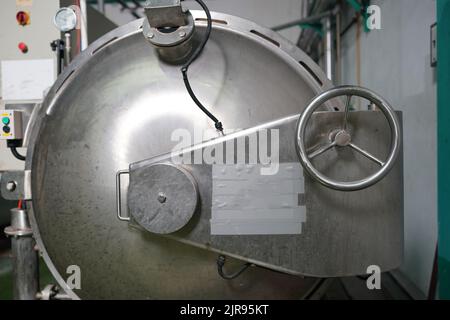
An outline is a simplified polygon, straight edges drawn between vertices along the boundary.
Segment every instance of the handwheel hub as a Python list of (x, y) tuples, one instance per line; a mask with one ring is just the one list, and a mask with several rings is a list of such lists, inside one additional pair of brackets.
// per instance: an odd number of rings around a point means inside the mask
[(350, 133), (345, 130), (340, 130), (342, 131), (338, 131), (334, 136), (334, 138), (332, 141), (336, 143), (336, 145), (340, 147), (344, 147), (349, 146), (352, 140)]

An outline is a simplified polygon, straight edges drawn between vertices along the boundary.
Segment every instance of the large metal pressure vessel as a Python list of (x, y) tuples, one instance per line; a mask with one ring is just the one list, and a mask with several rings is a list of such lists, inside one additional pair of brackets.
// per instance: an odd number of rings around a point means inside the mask
[[(136, 20), (109, 33), (91, 45), (62, 73), (41, 106), (31, 134), (26, 166), (32, 173), (31, 223), (40, 249), (52, 272), (61, 285), (69, 276), (68, 267), (74, 265), (81, 269), (81, 289), (69, 290), (72, 297), (103, 299), (107, 298), (130, 299), (177, 299), (300, 298), (313, 281), (301, 277), (284, 274), (253, 266), (235, 280), (226, 280), (218, 276), (216, 262), (217, 254), (137, 229), (119, 221), (116, 216), (115, 173), (133, 162), (170, 152), (177, 142), (171, 140), (171, 133), (178, 128), (193, 130), (214, 129), (214, 125), (197, 107), (186, 92), (180, 72), (180, 66), (164, 62), (142, 35), (143, 20)], [(275, 33), (246, 20), (225, 14), (213, 13), (213, 30), (206, 48), (190, 69), (190, 81), (197, 95), (224, 124), (226, 129), (242, 129), (300, 113), (314, 96), (331, 87), (330, 83), (317, 65), (299, 49)], [(206, 25), (203, 12), (193, 11), (197, 34), (202, 35)], [(231, 271), (240, 267), (243, 262), (229, 259), (225, 268)]]

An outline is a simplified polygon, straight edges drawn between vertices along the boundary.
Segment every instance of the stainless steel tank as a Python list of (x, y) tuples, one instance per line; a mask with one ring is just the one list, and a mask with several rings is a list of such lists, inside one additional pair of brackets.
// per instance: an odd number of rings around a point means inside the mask
[[(252, 267), (235, 280), (227, 281), (218, 276), (216, 262), (218, 254), (133, 228), (119, 221), (115, 215), (115, 173), (134, 162), (170, 152), (177, 142), (171, 140), (171, 133), (179, 127), (193, 131), (215, 127), (191, 100), (183, 84), (179, 66), (163, 62), (142, 35), (143, 20), (136, 20), (109, 33), (91, 45), (60, 76), (43, 103), (34, 125), (25, 168), (32, 171), (32, 188), (33, 200), (29, 202), (32, 226), (40, 249), (55, 278), (63, 285), (68, 276), (67, 268), (73, 264), (81, 268), (81, 289), (68, 290), (73, 298), (164, 299), (300, 298), (310, 287), (313, 280), (276, 272), (260, 267)], [(332, 86), (317, 65), (299, 49), (274, 32), (243, 19), (213, 12), (213, 31), (210, 40), (200, 58), (195, 61), (190, 70), (191, 82), (197, 95), (228, 128), (247, 128), (276, 119), (299, 114), (313, 97)], [(204, 31), (206, 24), (203, 13), (193, 11), (197, 32)], [(239, 268), (242, 262), (230, 259), (227, 269)]]

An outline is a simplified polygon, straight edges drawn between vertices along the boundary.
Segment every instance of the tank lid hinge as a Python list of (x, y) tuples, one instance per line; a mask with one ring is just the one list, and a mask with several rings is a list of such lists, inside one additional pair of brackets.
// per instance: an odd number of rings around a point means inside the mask
[(147, 17), (149, 23), (152, 28), (179, 27), (187, 24), (186, 19), (185, 13), (183, 12), (180, 0), (147, 0), (144, 7), (145, 13)]

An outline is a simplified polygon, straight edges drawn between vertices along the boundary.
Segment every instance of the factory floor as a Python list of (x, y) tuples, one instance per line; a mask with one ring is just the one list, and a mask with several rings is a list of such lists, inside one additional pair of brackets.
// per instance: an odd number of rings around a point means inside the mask
[(382, 274), (383, 281), (382, 282), (382, 290), (367, 290), (366, 279), (357, 277), (340, 278), (332, 279), (330, 285), (324, 289), (326, 291), (322, 296), (319, 294), (317, 299), (326, 300), (411, 300), (411, 297), (401, 288), (393, 280), (389, 274)]

